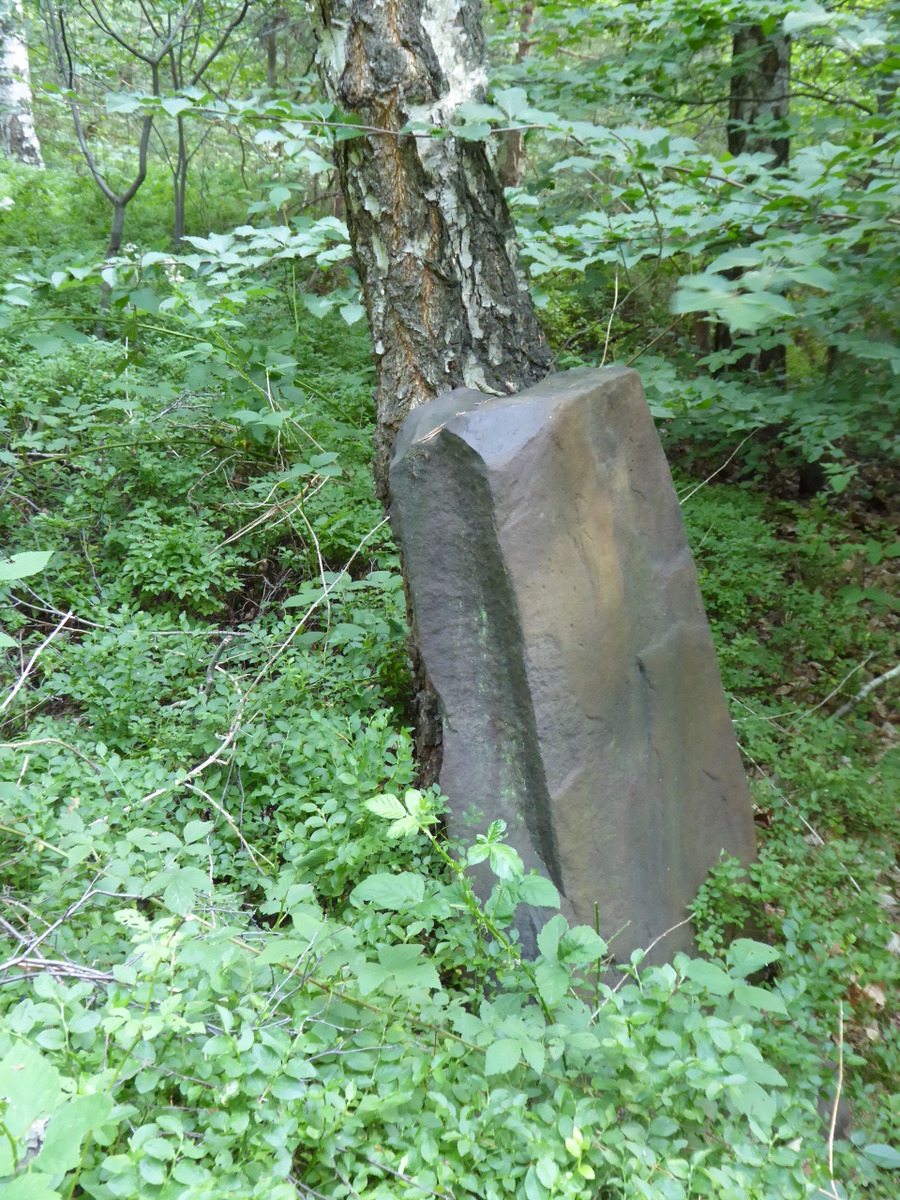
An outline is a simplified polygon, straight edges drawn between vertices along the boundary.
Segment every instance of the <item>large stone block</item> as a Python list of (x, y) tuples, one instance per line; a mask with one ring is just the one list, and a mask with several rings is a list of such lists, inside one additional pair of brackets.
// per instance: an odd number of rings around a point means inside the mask
[[(396, 438), (391, 461), (392, 521), (404, 552), (420, 649), (443, 712), (443, 755), (439, 781), (450, 802), (449, 833), (466, 841), (501, 817), (527, 868), (535, 867), (555, 882), (569, 918), (593, 926), (598, 904), (601, 930), (620, 960), (675, 925), (723, 850), (748, 860), (755, 852), (751, 805), (676, 495), (637, 372), (616, 368), (562, 373), (516, 396), (495, 399), (461, 388), (411, 412)], [(525, 951), (534, 954), (536, 933), (552, 912), (532, 909), (518, 923)], [(685, 927), (660, 943), (656, 960), (691, 946)]]

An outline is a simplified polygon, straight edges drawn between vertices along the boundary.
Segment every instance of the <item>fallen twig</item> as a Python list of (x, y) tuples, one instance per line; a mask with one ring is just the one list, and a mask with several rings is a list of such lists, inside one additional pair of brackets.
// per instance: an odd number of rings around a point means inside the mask
[(900, 675), (900, 663), (867, 684), (849, 701), (840, 707), (829, 719), (836, 720), (844, 716), (876, 689), (890, 680)]
[(0, 705), (0, 713), (10, 704), (26, 681), (40, 655), (49, 645), (74, 614), (69, 610), (62, 618), (54, 629), (35, 650), (11, 691)]

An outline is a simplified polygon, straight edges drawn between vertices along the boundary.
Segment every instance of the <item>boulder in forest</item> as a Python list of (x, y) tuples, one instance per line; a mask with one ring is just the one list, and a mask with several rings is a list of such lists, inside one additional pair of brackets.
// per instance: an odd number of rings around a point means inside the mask
[[(613, 368), (563, 372), (518, 395), (498, 398), (461, 388), (411, 411), (394, 442), (390, 471), (393, 526), (405, 556), (417, 641), (442, 710), (443, 741), (439, 784), (449, 800), (448, 833), (467, 842), (500, 817), (525, 864), (550, 877), (571, 920), (594, 925), (596, 904), (602, 932), (619, 960), (685, 919), (685, 908), (723, 852), (748, 860), (755, 852), (751, 804), (681, 515), (664, 455), (636, 371)], [(519, 908), (519, 928), (525, 953), (535, 954), (537, 932), (552, 910)], [(656, 959), (692, 946), (685, 926), (662, 941)], [(488, 891), (492, 880), (484, 875), (477, 886)]]

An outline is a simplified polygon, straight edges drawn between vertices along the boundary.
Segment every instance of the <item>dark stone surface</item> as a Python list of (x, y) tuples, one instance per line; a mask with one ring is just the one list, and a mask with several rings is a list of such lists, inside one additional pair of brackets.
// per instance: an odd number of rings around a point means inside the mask
[[(593, 926), (598, 903), (601, 934), (609, 940), (619, 960), (677, 923), (722, 850), (748, 860), (755, 852), (751, 804), (722, 689), (717, 662), (674, 489), (637, 372), (613, 368), (562, 373), (515, 397), (493, 398), (462, 388), (412, 411), (395, 441), (390, 470), (393, 527), (404, 551), (420, 648), (443, 711), (442, 788), (450, 800), (449, 833), (468, 842), (499, 817), (528, 868), (535, 867), (555, 881), (568, 918)], [(534, 953), (536, 932), (553, 910), (525, 911), (519, 923), (524, 949)], [(662, 942), (652, 958), (666, 958), (692, 944), (686, 926)]]

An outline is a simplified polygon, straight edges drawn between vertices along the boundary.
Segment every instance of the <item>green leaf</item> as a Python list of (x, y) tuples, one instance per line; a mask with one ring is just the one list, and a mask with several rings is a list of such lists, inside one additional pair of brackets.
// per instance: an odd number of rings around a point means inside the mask
[(174, 96), (161, 98), (161, 106), (166, 113), (173, 117), (177, 116), (182, 112), (193, 107), (193, 102), (185, 97)]
[(485, 1074), (489, 1076), (508, 1072), (512, 1070), (519, 1064), (521, 1053), (521, 1046), (518, 1040), (507, 1038), (500, 1038), (491, 1043), (486, 1052), (485, 1065)]
[(364, 802), (364, 807), (376, 815), (386, 819), (395, 820), (405, 817), (407, 813), (405, 807), (397, 797), (388, 793), (374, 796)]
[(214, 822), (210, 821), (194, 820), (190, 820), (184, 827), (182, 832), (184, 844), (188, 844), (204, 837), (214, 826)]
[(560, 908), (560, 896), (555, 886), (550, 880), (535, 872), (521, 878), (516, 888), (516, 896), (519, 901), (538, 907)]
[(900, 1169), (900, 1152), (890, 1145), (879, 1143), (871, 1143), (863, 1146), (863, 1154), (878, 1166), (890, 1170)]
[(0, 560), (0, 581), (16, 580), (30, 576), (44, 570), (54, 551), (33, 551), (15, 554), (5, 561)]
[(421, 989), (432, 990), (440, 988), (440, 981), (436, 968), (430, 960), (421, 958), (423, 947), (414, 943), (378, 948), (378, 960), (387, 973), (386, 983), (390, 991), (404, 993)]
[(560, 914), (547, 921), (538, 933), (537, 938), (538, 947), (541, 953), (548, 961), (556, 962), (558, 955), (558, 948), (560, 940), (568, 929), (568, 924), (564, 916)]
[(53, 1177), (29, 1172), (10, 1181), (2, 1180), (2, 1190), (3, 1200), (59, 1200), (61, 1194), (54, 1185)]
[(353, 302), (342, 306), (339, 311), (341, 316), (348, 326), (352, 326), (365, 316), (365, 309), (361, 304)]
[(291, 190), (283, 185), (279, 185), (272, 188), (269, 193), (269, 197), (270, 201), (274, 206), (279, 207), (291, 199)]
[(31, 334), (24, 339), (26, 343), (32, 345), (37, 352), (42, 357), (47, 357), (56, 354), (65, 344), (64, 340), (60, 337), (50, 334)]
[(782, 996), (778, 993), (762, 988), (740, 983), (736, 983), (734, 987), (734, 999), (738, 1002), (757, 1011), (767, 1011), (787, 1015), (787, 1010)]
[(380, 873), (369, 876), (352, 890), (351, 899), (355, 904), (370, 903), (377, 908), (398, 911), (404, 911), (424, 900), (425, 885), (422, 876), (408, 872), (399, 873)]
[(743, 978), (781, 959), (781, 953), (778, 949), (751, 939), (741, 938), (732, 942), (728, 950), (727, 957), (730, 968), (733, 974)]
[(14, 647), (18, 645), (17, 641), (1, 630), (0, 631), (0, 648), (7, 647)]
[(500, 843), (490, 844), (489, 853), (490, 867), (498, 879), (521, 879), (524, 871), (524, 866), (521, 858), (518, 853), (513, 847)]
[(112, 1098), (104, 1092), (73, 1096), (56, 1109), (49, 1122), (41, 1150), (35, 1161), (35, 1169), (54, 1175), (61, 1175), (78, 1165), (81, 1155), (81, 1146), (88, 1133), (102, 1126), (109, 1118), (112, 1108)]
[[(7, 1100), (3, 1121), (8, 1131), (18, 1137), (27, 1129), (38, 1114), (52, 1111), (60, 1093), (60, 1074), (47, 1058), (31, 1047), (24, 1044), (11, 1049), (0, 1061), (0, 1097)], [(27, 1089), (23, 1084), (27, 1079)]]
[(132, 113), (140, 109), (142, 102), (141, 97), (129, 92), (110, 93), (106, 97), (106, 108), (108, 113), (118, 113), (127, 114)]
[(542, 959), (535, 966), (535, 975), (540, 995), (545, 1004), (551, 1007), (560, 1002), (566, 994), (571, 982), (571, 977), (567, 968), (560, 964)]
[(129, 303), (137, 310), (156, 314), (160, 306), (160, 300), (152, 290), (148, 287), (142, 287), (129, 293)]
[(558, 958), (578, 963), (593, 962), (603, 957), (607, 952), (607, 943), (589, 926), (581, 925), (569, 929), (560, 939), (557, 952)]
[(685, 978), (689, 979), (698, 984), (707, 991), (715, 995), (725, 996), (730, 995), (734, 987), (734, 982), (724, 970), (712, 963), (699, 959), (689, 959), (680, 955), (675, 965)]

